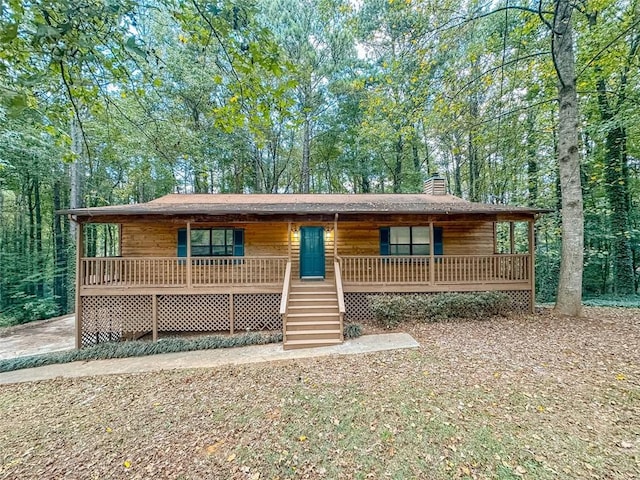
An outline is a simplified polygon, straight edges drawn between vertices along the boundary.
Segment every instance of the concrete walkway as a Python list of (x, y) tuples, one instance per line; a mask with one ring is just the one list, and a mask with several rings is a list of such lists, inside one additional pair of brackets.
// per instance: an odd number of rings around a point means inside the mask
[(226, 365), (234, 365), (335, 355), (344, 355), (420, 347), (418, 343), (407, 333), (391, 333), (389, 334), (367, 335), (347, 341), (340, 345), (325, 347), (284, 351), (281, 344), (274, 344), (225, 349), (163, 354), (143, 357), (78, 362), (46, 366), (9, 372), (0, 373), (0, 384), (7, 384), (52, 379), (58, 377), (80, 377), (101, 375), (139, 373), (166, 370), (216, 367)]
[(0, 330), (0, 359), (6, 359), (71, 349), (75, 348), (75, 317), (73, 315), (59, 318), (33, 322)]

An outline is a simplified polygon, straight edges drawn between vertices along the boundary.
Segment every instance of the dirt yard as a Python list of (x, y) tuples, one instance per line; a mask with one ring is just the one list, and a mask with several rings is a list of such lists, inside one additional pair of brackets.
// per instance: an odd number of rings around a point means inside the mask
[(476, 322), (411, 325), (402, 327), (422, 343), (421, 349), (210, 369), (49, 381), (0, 387), (0, 478), (119, 478), (244, 479), (457, 478), (540, 479), (563, 478), (628, 479), (640, 477), (640, 309), (586, 308), (586, 319), (557, 319), (547, 310), (532, 316)]
[(8, 328), (0, 328), (0, 359), (5, 359), (71, 349), (75, 348), (75, 318), (72, 314), (59, 318), (33, 322)]

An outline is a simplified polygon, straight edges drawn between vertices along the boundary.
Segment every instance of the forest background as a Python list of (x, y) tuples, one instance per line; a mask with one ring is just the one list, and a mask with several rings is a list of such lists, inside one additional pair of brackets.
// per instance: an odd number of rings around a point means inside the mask
[[(569, 8), (575, 55), (579, 173), (584, 205), (584, 295), (628, 296), (637, 293), (640, 250), (638, 201), (640, 164), (640, 83), (639, 70), (640, 14), (636, 0), (531, 1), (423, 0), (146, 0), (36, 0), (29, 2), (2, 0), (0, 12), (0, 324), (12, 324), (62, 314), (73, 309), (75, 228), (55, 210), (148, 201), (170, 192), (288, 193), (299, 192), (342, 193), (421, 192), (423, 180), (436, 173), (446, 177), (451, 193), (473, 201), (551, 208), (536, 224), (536, 267), (537, 301), (554, 301), (559, 278), (561, 243), (561, 184), (559, 172), (559, 89), (555, 23), (563, 6)], [(109, 228), (87, 230), (88, 255), (115, 254)]]

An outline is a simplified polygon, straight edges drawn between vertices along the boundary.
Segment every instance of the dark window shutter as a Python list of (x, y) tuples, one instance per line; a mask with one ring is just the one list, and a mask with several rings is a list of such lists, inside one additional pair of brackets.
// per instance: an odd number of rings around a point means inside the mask
[(233, 236), (233, 256), (244, 256), (244, 229), (235, 229)]
[(380, 233), (380, 255), (390, 255), (390, 245), (389, 247), (390, 239), (390, 227), (381, 227), (379, 231)]
[(177, 257), (187, 257), (187, 233), (186, 229), (182, 228), (178, 230), (177, 247)]
[(434, 255), (443, 255), (443, 227), (433, 227), (434, 239), (433, 238), (434, 251)]

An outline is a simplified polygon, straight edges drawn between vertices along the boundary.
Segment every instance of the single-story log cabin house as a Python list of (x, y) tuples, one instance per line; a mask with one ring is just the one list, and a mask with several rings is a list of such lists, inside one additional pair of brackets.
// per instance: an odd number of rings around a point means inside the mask
[[(447, 194), (444, 178), (427, 179), (424, 194), (171, 194), (147, 203), (65, 210), (78, 225), (76, 296), (77, 347), (149, 333), (157, 340), (159, 332), (283, 330), (285, 349), (334, 344), (343, 341), (343, 322), (371, 318), (368, 297), (375, 294), (492, 291), (503, 291), (511, 297), (514, 307), (524, 311), (534, 309), (534, 220), (542, 209), (475, 203)], [(83, 227), (96, 223), (117, 224), (119, 248), (117, 257), (85, 256)]]

